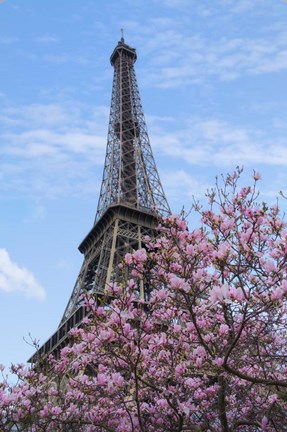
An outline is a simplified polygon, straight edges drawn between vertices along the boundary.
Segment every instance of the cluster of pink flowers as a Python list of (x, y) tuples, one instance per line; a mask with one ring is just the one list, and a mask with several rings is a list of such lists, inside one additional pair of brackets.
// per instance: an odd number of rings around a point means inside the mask
[[(287, 361), (286, 327), (287, 321), (287, 233), (285, 223), (280, 219), (278, 209), (257, 204), (256, 183), (260, 176), (254, 172), (254, 185), (237, 191), (239, 171), (227, 177), (223, 187), (218, 185), (209, 194), (210, 209), (203, 211), (197, 204), (193, 207), (201, 216), (201, 228), (189, 232), (185, 221), (173, 216), (162, 221), (157, 239), (149, 242), (146, 248), (126, 255), (121, 266), (123, 270), (123, 280), (110, 287), (110, 294), (114, 299), (108, 308), (95, 308), (90, 296), (86, 301), (92, 313), (84, 325), (71, 331), (72, 345), (62, 349), (59, 359), (47, 358), (42, 367), (28, 370), (21, 366), (13, 368), (19, 380), (18, 385), (10, 386), (4, 379), (0, 388), (0, 430), (12, 431), (15, 424), (22, 431), (139, 432), (187, 431), (226, 432), (285, 431), (287, 422), (286, 381)], [(148, 305), (137, 298), (136, 288), (142, 280), (151, 293)], [(130, 267), (131, 281), (124, 281), (125, 267)]]

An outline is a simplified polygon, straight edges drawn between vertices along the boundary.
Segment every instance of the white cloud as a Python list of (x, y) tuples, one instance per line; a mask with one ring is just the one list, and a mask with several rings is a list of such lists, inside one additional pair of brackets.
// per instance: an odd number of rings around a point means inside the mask
[(0, 115), (1, 131), (0, 135), (1, 145), (1, 158), (0, 167), (1, 177), (0, 190), (9, 190), (19, 192), (25, 195), (36, 196), (40, 195), (54, 197), (69, 193), (76, 195), (88, 194), (97, 189), (101, 176), (106, 144), (108, 117), (108, 107), (99, 107), (96, 111), (93, 107), (72, 103), (60, 105), (53, 104), (43, 105), (39, 104), (16, 107), (5, 107)]
[(1, 290), (7, 293), (20, 293), (24, 294), (28, 298), (35, 298), (39, 300), (44, 300), (46, 295), (44, 289), (38, 282), (34, 276), (29, 270), (24, 267), (19, 266), (18, 264), (12, 261), (8, 253), (5, 249), (0, 249), (0, 290)]
[(76, 56), (70, 55), (63, 53), (64, 54), (56, 55), (46, 55), (42, 58), (46, 61), (53, 63), (59, 64), (70, 63), (74, 63), (78, 64), (85, 65), (89, 63), (89, 60), (86, 58), (82, 56)]
[(191, 1), (189, 0), (161, 0), (161, 4), (167, 7), (172, 8), (179, 8), (186, 7), (190, 6)]
[[(224, 9), (225, 13), (228, 11), (235, 14), (245, 12), (250, 9), (256, 6), (256, 0), (217, 0), (214, 4), (214, 6), (211, 4), (214, 8), (219, 9)], [(163, 7), (178, 9), (187, 8), (188, 10), (193, 9), (204, 6), (200, 4), (205, 2), (199, 2), (195, 0), (154, 0), (155, 3), (159, 4)]]
[[(189, 11), (183, 19), (182, 24), (177, 20), (151, 18), (145, 23), (128, 20), (125, 24), (127, 28), (131, 28), (136, 35), (136, 45), (145, 58), (145, 65), (142, 69), (142, 83), (150, 87), (167, 88), (174, 88), (207, 81), (214, 78), (224, 81), (234, 80), (241, 77), (268, 74), (287, 70), (286, 27), (278, 18), (278, 24), (276, 28), (267, 25), (259, 28), (255, 35), (251, 32), (245, 34), (241, 30), (236, 33), (226, 31), (226, 38), (222, 32), (210, 38), (210, 29), (205, 33), (199, 33), (190, 23), (196, 18), (196, 12)], [(220, 14), (221, 8), (227, 7), (230, 14), (242, 12), (253, 7), (249, 0), (239, 2), (231, 1), (221, 2), (219, 10), (209, 11), (212, 17), (211, 21), (216, 26), (227, 26), (226, 22), (219, 22), (223, 18)], [(149, 33), (153, 34), (152, 38), (148, 37)], [(223, 15), (226, 20), (226, 10)]]
[[(88, 105), (72, 103), (66, 104), (38, 104), (16, 107), (6, 107), (0, 116), (1, 134), (0, 191), (19, 193), (34, 197), (57, 197), (69, 194), (73, 196), (97, 195), (101, 179), (105, 152), (109, 107), (100, 107), (96, 110)], [(271, 136), (270, 131), (257, 129), (253, 126), (233, 124), (218, 118), (177, 118), (170, 116), (147, 116), (152, 145), (157, 152), (167, 156), (178, 163), (186, 163), (191, 166), (211, 166), (222, 169), (237, 165), (256, 166), (263, 164), (267, 166), (287, 166), (287, 146), (284, 129), (277, 128), (277, 136)], [(194, 185), (191, 189), (196, 190), (199, 186), (188, 180), (184, 183)], [(172, 195), (177, 195), (171, 190)]]
[(4, 45), (8, 45), (16, 43), (18, 40), (17, 38), (13, 37), (1, 37), (0, 40), (0, 44)]
[(256, 128), (241, 127), (215, 118), (212, 119), (191, 119), (184, 122), (181, 118), (181, 126), (174, 133), (166, 133), (158, 128), (153, 134), (152, 142), (160, 152), (169, 156), (186, 162), (191, 165), (198, 166), (209, 166), (224, 167), (240, 165), (254, 165), (263, 164), (269, 166), (287, 166), (287, 139), (283, 136), (272, 140), (264, 135), (264, 131), (257, 130)]
[(231, 12), (236, 14), (245, 12), (250, 9), (256, 7), (256, 3), (255, 0), (220, 0), (220, 5), (225, 8), (228, 7), (230, 11)]
[(49, 35), (43, 35), (45, 36), (40, 36), (35, 39), (36, 41), (37, 42), (43, 44), (49, 44), (58, 42), (60, 40), (57, 37)]
[(204, 180), (198, 176), (192, 175), (182, 169), (178, 170), (174, 170), (171, 176), (170, 171), (163, 171), (161, 176), (163, 185), (167, 195), (170, 200), (176, 201), (180, 203), (187, 203), (188, 206), (191, 206), (193, 196), (194, 197), (198, 198), (205, 195), (206, 191), (210, 186)]

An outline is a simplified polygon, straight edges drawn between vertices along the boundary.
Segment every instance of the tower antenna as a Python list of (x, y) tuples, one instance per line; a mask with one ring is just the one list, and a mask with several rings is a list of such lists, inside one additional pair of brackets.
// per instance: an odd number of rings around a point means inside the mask
[(124, 29), (122, 28), (120, 29), (121, 33), (121, 42), (124, 43)]

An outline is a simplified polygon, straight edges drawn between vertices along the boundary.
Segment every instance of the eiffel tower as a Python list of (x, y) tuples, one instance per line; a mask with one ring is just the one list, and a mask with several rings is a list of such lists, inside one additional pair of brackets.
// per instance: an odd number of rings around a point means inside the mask
[[(67, 335), (70, 329), (80, 324), (87, 312), (81, 301), (82, 294), (88, 292), (93, 294), (98, 304), (102, 302), (107, 285), (117, 280), (119, 276), (119, 265), (126, 253), (144, 247), (145, 236), (154, 237), (159, 217), (170, 215), (170, 209), (162, 187), (152, 152), (146, 125), (134, 68), (137, 57), (136, 50), (126, 44), (122, 35), (110, 58), (111, 64), (114, 68), (114, 72), (106, 154), (101, 187), (96, 215), (93, 227), (81, 243), (79, 249), (84, 256), (84, 260), (71, 295), (57, 331), (40, 347), (39, 351), (30, 358), (29, 362), (35, 363), (39, 355), (45, 355), (51, 353), (57, 354), (67, 342)], [(147, 294), (143, 285), (139, 289), (140, 298), (146, 298)]]

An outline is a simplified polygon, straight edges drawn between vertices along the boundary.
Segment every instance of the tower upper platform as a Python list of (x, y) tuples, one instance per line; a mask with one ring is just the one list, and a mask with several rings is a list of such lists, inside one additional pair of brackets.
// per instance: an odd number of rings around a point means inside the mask
[(125, 43), (123, 36), (115, 48), (110, 58), (110, 61), (113, 66), (120, 55), (124, 55), (129, 57), (132, 59), (134, 64), (137, 58), (136, 50)]

